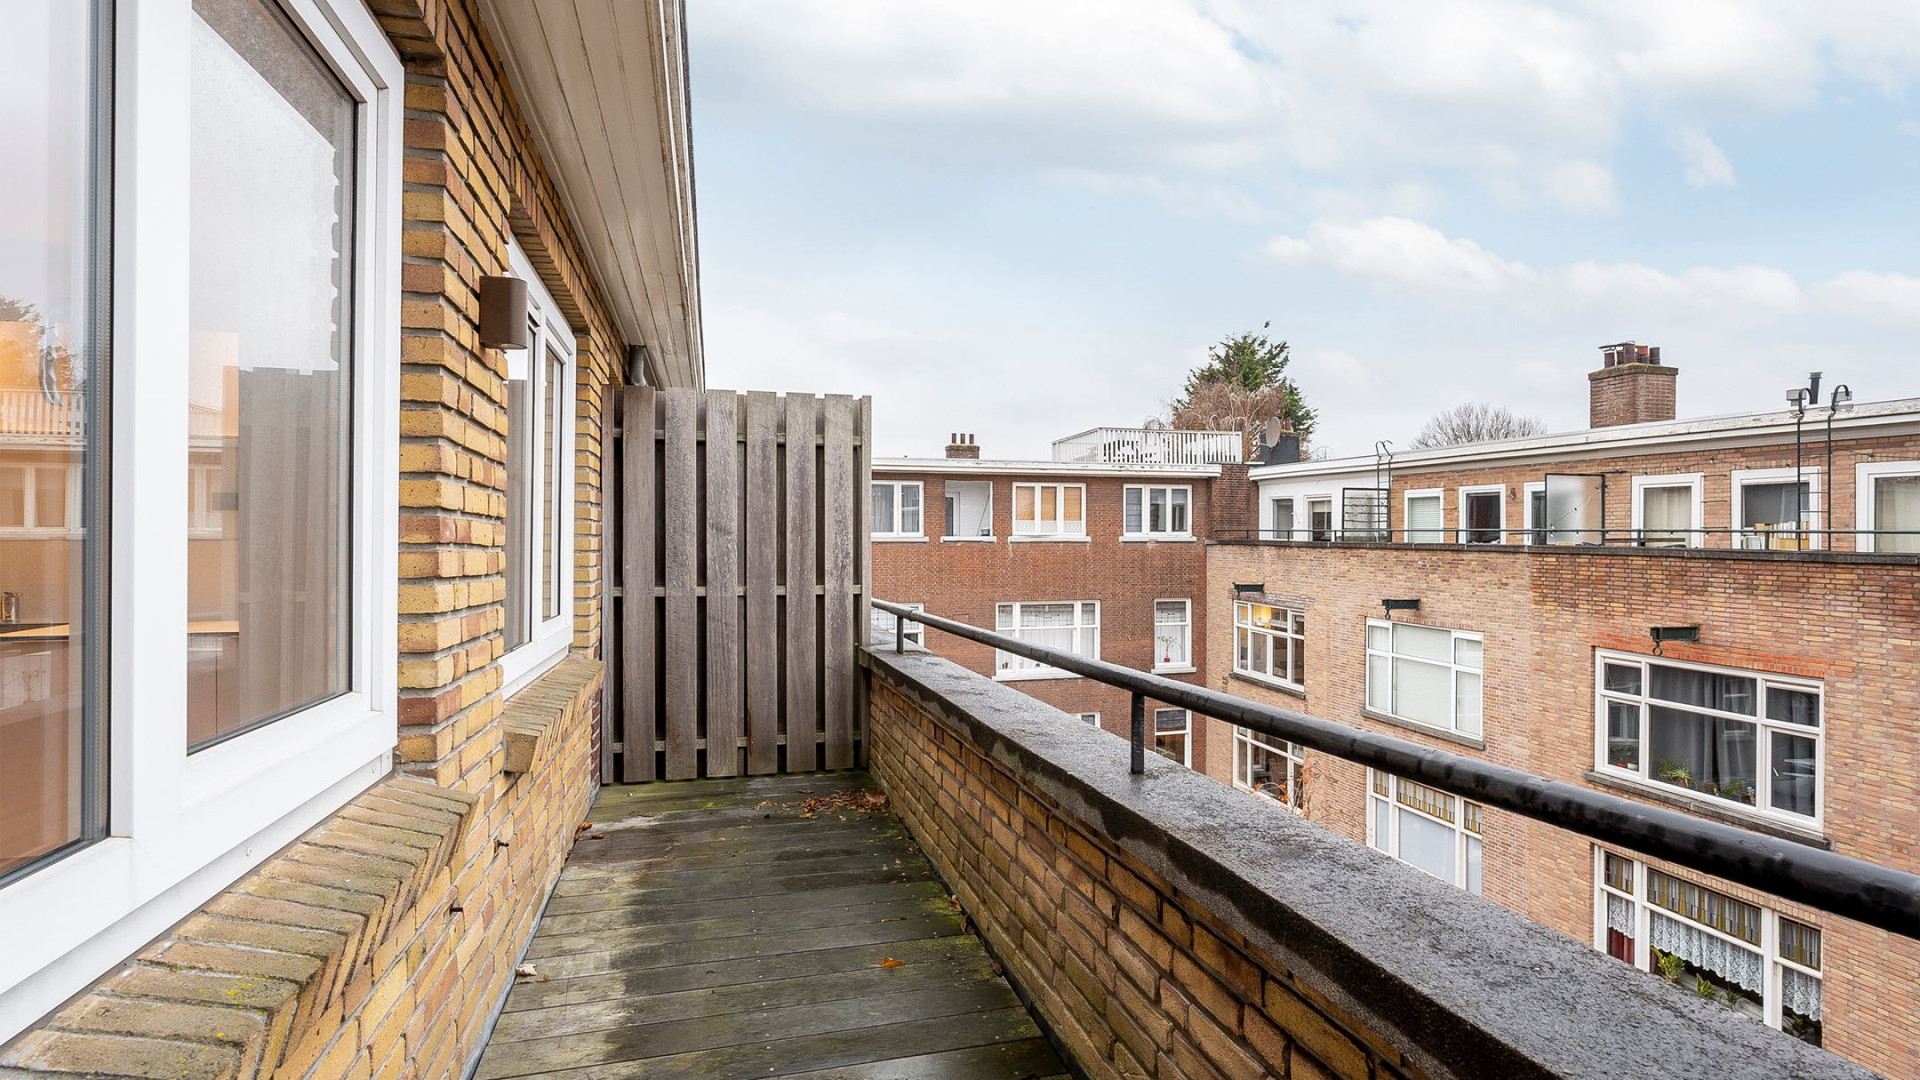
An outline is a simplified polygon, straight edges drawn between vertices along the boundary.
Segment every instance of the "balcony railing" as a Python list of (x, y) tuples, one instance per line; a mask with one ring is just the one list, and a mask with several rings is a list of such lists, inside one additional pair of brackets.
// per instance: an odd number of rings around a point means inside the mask
[(1514, 769), (1047, 647), (876, 599), (871, 606), (896, 618), (896, 631), (909, 622), (1029, 658), (1131, 693), (1131, 772), (1143, 773), (1148, 736), (1144, 704), (1148, 698), (1339, 757), (1610, 844), (1624, 847), (1920, 941), (1920, 875), (1549, 779)]
[(85, 411), (83, 399), (77, 394), (69, 394), (67, 403), (57, 403), (39, 390), (30, 388), (0, 388), (0, 440), (11, 441), (33, 440), (82, 441), (85, 437)]
[(1054, 461), (1068, 463), (1150, 464), (1180, 466), (1197, 466), (1241, 462), (1243, 458), (1243, 436), (1240, 432), (1102, 427), (1056, 441), (1052, 444)]
[[(1303, 543), (1434, 544), (1550, 547), (1573, 550), (1598, 547), (1663, 548), (1789, 552), (1832, 550), (1863, 552), (1862, 538), (1874, 538), (1873, 552), (1883, 554), (1920, 554), (1920, 529), (1828, 529), (1787, 525), (1734, 528), (1481, 528), (1440, 527), (1391, 529), (1347, 522), (1340, 525), (1300, 526), (1290, 529), (1217, 530), (1213, 538), (1226, 541), (1264, 540)], [(1835, 547), (1836, 540), (1850, 539), (1852, 547)]]

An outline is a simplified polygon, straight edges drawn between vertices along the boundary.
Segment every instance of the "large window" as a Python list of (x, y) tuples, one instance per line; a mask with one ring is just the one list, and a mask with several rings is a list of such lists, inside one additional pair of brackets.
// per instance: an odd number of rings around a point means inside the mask
[(1191, 715), (1188, 710), (1176, 708), (1156, 708), (1153, 714), (1153, 751), (1185, 766), (1191, 766)]
[[(1100, 632), (1100, 603), (1092, 601), (1003, 603), (996, 606), (996, 629), (1001, 633), (1041, 646), (1094, 658), (1099, 656)], [(1075, 677), (1069, 673), (1037, 661), (1002, 651), (996, 651), (996, 679)]]
[(1435, 489), (1406, 492), (1404, 499), (1405, 540), (1410, 543), (1440, 543), (1445, 541), (1443, 491)]
[(943, 537), (950, 540), (967, 540), (992, 539), (992, 483), (988, 481), (961, 481), (949, 480), (944, 483), (945, 526)]
[(1857, 542), (1857, 550), (1908, 553), (1920, 552), (1920, 462), (1887, 462), (1858, 465), (1856, 473), (1857, 528), (1864, 530)]
[(1128, 486), (1123, 491), (1123, 535), (1127, 537), (1170, 538), (1187, 538), (1191, 536), (1190, 504), (1190, 488), (1185, 486)]
[(1304, 611), (1257, 602), (1237, 601), (1234, 606), (1235, 636), (1234, 671), (1258, 679), (1275, 681), (1291, 688), (1304, 690), (1305, 660), (1304, 633)]
[(1482, 732), (1482, 685), (1483, 641), (1479, 634), (1369, 619), (1366, 630), (1366, 703), (1367, 709), (1477, 738)]
[(1598, 659), (1597, 685), (1598, 765), (1603, 771), (1674, 789), (1710, 796), (1731, 807), (1746, 808), (1805, 826), (1819, 822), (1823, 710), (1822, 684), (1784, 676), (1658, 660), (1630, 654), (1601, 652)]
[(1504, 543), (1505, 532), (1504, 485), (1487, 486), (1460, 489), (1460, 501), (1461, 541), (1470, 544), (1485, 544)]
[(1082, 537), (1086, 535), (1085, 514), (1085, 487), (1078, 484), (1042, 484), (1018, 483), (1013, 485), (1013, 533), (1017, 536), (1052, 537)]
[(1683, 988), (1818, 1046), (1822, 1040), (1822, 965), (1820, 929), (1612, 852), (1601, 851), (1595, 912), (1595, 946), (1628, 964), (1671, 980)]
[[(0, 460), (0, 538), (11, 539), (80, 536), (82, 499), (81, 488), (83, 470), (76, 464), (61, 461), (33, 463)], [(0, 412), (0, 433), (20, 424)]]
[(1446, 792), (1370, 769), (1368, 835), (1370, 846), (1476, 895), (1482, 892), (1481, 806)]
[(923, 537), (923, 485), (919, 482), (874, 481), (871, 486), (871, 538), (876, 539), (919, 539)]
[(571, 481), (575, 348), (574, 333), (517, 243), (510, 246), (510, 267), (529, 284), (529, 348), (506, 351), (509, 432), (505, 537), (506, 581), (503, 674), (508, 694), (564, 655), (573, 634), (565, 600), (568, 593), (566, 569), (572, 565), (573, 486)]
[(1267, 534), (1268, 538), (1283, 540), (1292, 540), (1295, 527), (1295, 500), (1289, 496), (1269, 500), (1269, 528)]
[(1153, 667), (1155, 671), (1193, 671), (1191, 601), (1186, 599), (1169, 600), (1156, 600), (1154, 606), (1154, 620), (1155, 646)]
[(1736, 470), (1732, 475), (1734, 518), (1742, 547), (1763, 550), (1801, 550), (1819, 547), (1818, 538), (1821, 518), (1820, 472), (1817, 467), (1802, 469)]
[(1296, 812), (1304, 806), (1304, 759), (1301, 749), (1288, 741), (1235, 726), (1233, 730), (1233, 782), (1235, 786), (1276, 802)]
[(1309, 541), (1324, 542), (1333, 540), (1333, 500), (1329, 497), (1319, 497), (1306, 499)]
[(1646, 546), (1701, 546), (1702, 475), (1698, 474), (1634, 477), (1632, 485), (1633, 496), (1632, 525), (1636, 542)]

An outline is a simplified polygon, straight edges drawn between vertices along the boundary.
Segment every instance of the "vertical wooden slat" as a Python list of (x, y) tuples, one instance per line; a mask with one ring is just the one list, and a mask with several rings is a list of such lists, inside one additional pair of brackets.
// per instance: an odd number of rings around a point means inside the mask
[(828, 769), (849, 768), (855, 761), (852, 734), (854, 698), (854, 615), (856, 476), (853, 441), (854, 401), (846, 395), (829, 395), (825, 397), (824, 451), (822, 461), (823, 508), (824, 608), (822, 653), (824, 696), (825, 762)]
[(706, 399), (706, 675), (706, 776), (732, 776), (740, 773), (738, 743), (742, 730), (742, 638), (740, 616), (741, 557), (740, 460), (737, 395), (729, 391), (708, 391)]
[(745, 495), (746, 611), (745, 635), (747, 771), (758, 776), (778, 771), (779, 662), (780, 632), (776, 591), (781, 546), (777, 432), (779, 399), (772, 393), (756, 392), (745, 395)]
[(665, 685), (666, 779), (695, 778), (698, 771), (699, 648), (701, 637), (697, 596), (699, 564), (699, 486), (697, 430), (703, 391), (669, 389), (656, 392), (663, 398), (665, 415), (664, 492), (663, 511), (666, 621), (662, 675)]
[(655, 780), (656, 689), (658, 685), (656, 626), (657, 602), (654, 595), (656, 572), (655, 529), (659, 517), (655, 462), (656, 394), (652, 388), (636, 387), (622, 390), (621, 538), (623, 593), (621, 604), (624, 669), (622, 673), (622, 779), (628, 782)]
[(819, 402), (812, 396), (789, 394), (785, 400), (786, 476), (786, 634), (787, 676), (785, 689), (787, 769), (790, 773), (816, 769), (819, 720), (818, 642), (816, 633), (818, 542), (818, 503), (816, 441)]
[[(872, 460), (872, 398), (862, 396), (855, 402), (854, 433), (858, 444), (856, 450), (855, 510), (853, 519), (854, 553), (856, 560), (855, 580), (859, 591), (855, 598), (853, 625), (856, 644), (866, 646), (871, 636), (870, 601), (873, 589), (870, 540)], [(853, 706), (853, 738), (857, 747), (856, 764), (866, 767), (868, 746), (863, 720), (868, 714), (864, 679), (855, 671), (856, 699)], [(925, 532), (927, 509), (922, 486), (921, 527)]]
[(599, 774), (602, 785), (616, 780), (614, 749), (618, 731), (617, 717), (622, 701), (620, 679), (623, 672), (619, 611), (614, 594), (617, 577), (615, 567), (623, 557), (619, 534), (619, 519), (626, 504), (617, 466), (618, 443), (615, 436), (616, 418), (621, 407), (621, 388), (610, 383), (601, 387), (599, 466), (600, 513), (599, 564), (601, 651), (605, 669), (601, 698)]

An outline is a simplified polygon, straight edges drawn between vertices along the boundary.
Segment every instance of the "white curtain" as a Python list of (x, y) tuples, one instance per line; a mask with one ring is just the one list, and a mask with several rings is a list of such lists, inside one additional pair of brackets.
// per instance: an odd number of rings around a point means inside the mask
[(1875, 550), (1889, 552), (1920, 552), (1920, 476), (1878, 477), (1874, 485), (1874, 526), (1876, 530), (1912, 531), (1910, 535), (1879, 535), (1874, 540)]
[(1761, 954), (1655, 911), (1650, 913), (1650, 934), (1652, 946), (1664, 952), (1675, 954), (1697, 967), (1708, 970), (1758, 996), (1764, 995), (1765, 963)]
[(1443, 541), (1442, 501), (1438, 495), (1408, 499), (1406, 506), (1407, 541), (1414, 543), (1437, 543)]
[(1822, 1019), (1822, 981), (1795, 969), (1783, 967), (1783, 1007), (1788, 1011), (1817, 1020)]
[(1642, 523), (1645, 539), (1652, 541), (1685, 541), (1694, 524), (1691, 519), (1692, 505), (1692, 489), (1688, 487), (1654, 487), (1643, 490)]
[(1632, 939), (1636, 935), (1634, 903), (1629, 899), (1608, 893), (1606, 897), (1607, 901), (1607, 922), (1608, 928)]

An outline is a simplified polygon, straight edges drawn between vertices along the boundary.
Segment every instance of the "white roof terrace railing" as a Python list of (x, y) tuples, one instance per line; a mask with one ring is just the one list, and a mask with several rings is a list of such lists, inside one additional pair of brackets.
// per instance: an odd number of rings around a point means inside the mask
[(58, 444), (82, 441), (85, 436), (85, 410), (78, 394), (68, 394), (68, 403), (57, 403), (38, 389), (0, 387), (0, 440), (16, 442), (41, 442), (50, 440)]
[(1242, 462), (1243, 435), (1239, 432), (1140, 428), (1099, 427), (1052, 442), (1053, 460), (1059, 462), (1168, 464), (1173, 465), (1204, 465)]

